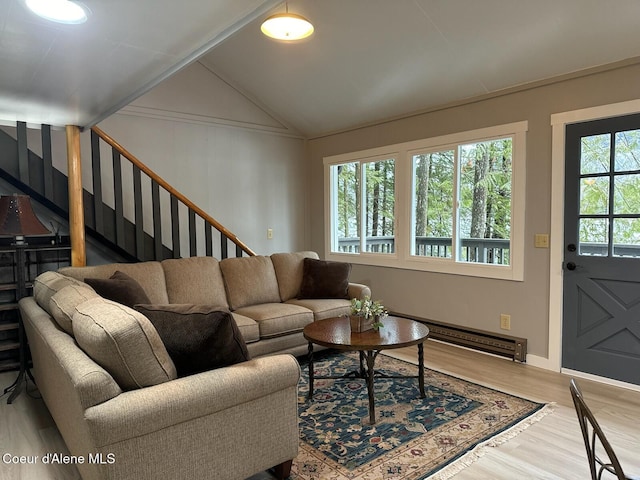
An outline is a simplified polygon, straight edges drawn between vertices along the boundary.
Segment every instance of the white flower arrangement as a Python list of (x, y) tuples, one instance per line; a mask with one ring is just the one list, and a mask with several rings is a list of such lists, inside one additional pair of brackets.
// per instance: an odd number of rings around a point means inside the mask
[(373, 301), (369, 296), (365, 296), (363, 299), (353, 298), (351, 301), (351, 315), (363, 317), (366, 319), (373, 319), (374, 321), (372, 325), (374, 329), (377, 329), (383, 327), (382, 320), (389, 314), (380, 301)]

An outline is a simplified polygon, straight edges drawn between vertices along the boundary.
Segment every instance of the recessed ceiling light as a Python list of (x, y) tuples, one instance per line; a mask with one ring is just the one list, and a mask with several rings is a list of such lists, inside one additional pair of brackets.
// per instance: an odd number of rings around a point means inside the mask
[(70, 0), (25, 0), (26, 6), (37, 15), (43, 18), (54, 22), (68, 24), (80, 24), (86, 22), (88, 16), (86, 8), (78, 3)]

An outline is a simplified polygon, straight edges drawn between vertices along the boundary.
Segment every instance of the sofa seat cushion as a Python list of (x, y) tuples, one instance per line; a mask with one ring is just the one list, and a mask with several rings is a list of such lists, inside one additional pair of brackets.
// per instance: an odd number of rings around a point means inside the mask
[(69, 335), (73, 335), (72, 320), (73, 316), (78, 305), (90, 299), (99, 297), (99, 294), (94, 291), (91, 287), (85, 284), (69, 284), (54, 294), (50, 300), (50, 313), (60, 327)]
[(351, 309), (351, 301), (343, 299), (291, 299), (285, 303), (301, 306), (312, 311), (314, 316), (314, 321), (337, 317), (349, 314)]
[(185, 304), (171, 304), (169, 305), (136, 305), (135, 309), (147, 317), (156, 329), (176, 367), (178, 376), (182, 377), (223, 367), (250, 360), (244, 340), (233, 318), (228, 310), (221, 310), (216, 306), (204, 306)]
[[(247, 348), (252, 358), (256, 358), (262, 356), (272, 355), (274, 352), (291, 354), (295, 356), (306, 356), (308, 353), (308, 341), (303, 337), (303, 331), (291, 334), (277, 337), (263, 339), (259, 342), (255, 342), (247, 345)], [(314, 344), (314, 351), (324, 348)]]
[(54, 271), (48, 271), (39, 275), (34, 279), (33, 286), (33, 291), (34, 297), (39, 306), (49, 313), (50, 313), (50, 300), (54, 294), (69, 285), (87, 285), (78, 280), (59, 273)]
[(286, 301), (293, 298), (297, 298), (300, 292), (303, 276), (303, 262), (305, 258), (319, 259), (317, 253), (310, 251), (302, 251), (304, 252), (286, 253), (275, 253), (270, 256), (275, 270), (280, 294), (281, 301)]
[(98, 278), (107, 279), (113, 275), (116, 271), (120, 271), (126, 274), (138, 282), (145, 292), (149, 299), (149, 303), (158, 304), (164, 304), (169, 303), (168, 298), (164, 272), (160, 262), (154, 261), (146, 261), (148, 262), (128, 263), (114, 263), (94, 266), (74, 267), (64, 267), (59, 269), (58, 272), (82, 281), (86, 278)]
[(275, 337), (292, 333), (302, 331), (307, 324), (312, 323), (314, 319), (312, 311), (301, 306), (285, 303), (264, 303), (266, 304), (254, 305), (238, 309), (235, 313), (248, 317), (258, 322), (261, 339)]
[(245, 343), (249, 344), (260, 340), (260, 332), (258, 323), (254, 320), (248, 317), (241, 315), (236, 312), (232, 312), (232, 315), (235, 321), (238, 328), (244, 339)]
[(105, 370), (109, 372), (123, 390), (130, 390), (159, 384), (177, 378), (175, 366), (156, 330), (148, 319), (137, 311), (118, 303), (98, 297), (88, 300), (77, 306), (72, 321), (74, 337), (82, 350)]
[(281, 301), (275, 271), (271, 259), (264, 256), (253, 256), (251, 257), (244, 257), (228, 258), (221, 261), (220, 266), (223, 276), (230, 309), (234, 311), (246, 306), (268, 303), (276, 303)]
[(229, 305), (226, 296), (225, 286), (218, 260), (212, 257), (202, 256), (176, 259), (168, 259), (161, 262), (164, 271), (169, 304), (217, 305), (224, 309), (228, 309)]

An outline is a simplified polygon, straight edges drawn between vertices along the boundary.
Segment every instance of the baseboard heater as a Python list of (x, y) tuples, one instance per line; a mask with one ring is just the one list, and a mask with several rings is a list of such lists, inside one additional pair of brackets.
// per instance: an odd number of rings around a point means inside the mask
[(459, 326), (417, 317), (400, 313), (390, 313), (395, 316), (413, 319), (427, 325), (430, 330), (429, 338), (442, 341), (493, 354), (510, 358), (515, 361), (526, 362), (527, 344), (527, 338), (516, 337), (465, 327)]

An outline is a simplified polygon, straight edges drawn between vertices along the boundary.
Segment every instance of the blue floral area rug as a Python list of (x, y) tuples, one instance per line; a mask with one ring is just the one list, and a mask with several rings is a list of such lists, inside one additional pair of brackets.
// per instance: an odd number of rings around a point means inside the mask
[[(420, 398), (417, 379), (376, 378), (374, 383), (376, 424), (370, 425), (366, 384), (364, 380), (354, 378), (314, 380), (314, 398), (308, 399), (308, 364), (302, 363), (303, 377), (299, 386), (300, 451), (292, 466), (292, 478), (296, 480), (443, 480), (451, 477), (482, 455), (483, 449), (503, 443), (549, 412), (548, 406), (501, 392), (429, 369), (425, 369), (425, 399)], [(324, 352), (314, 360), (315, 376), (340, 376), (356, 370), (359, 365), (357, 353)], [(382, 354), (376, 358), (375, 370), (384, 375), (417, 375), (417, 366)]]

